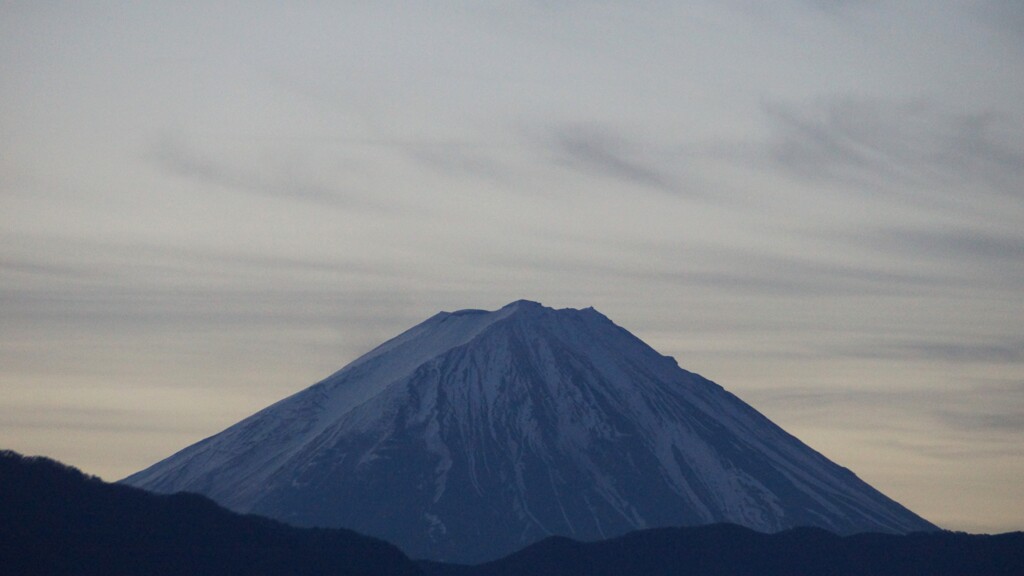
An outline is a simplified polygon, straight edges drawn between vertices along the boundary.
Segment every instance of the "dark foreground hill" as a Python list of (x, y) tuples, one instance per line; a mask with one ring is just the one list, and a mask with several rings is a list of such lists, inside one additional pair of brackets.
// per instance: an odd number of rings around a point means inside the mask
[(190, 494), (156, 495), (126, 486), (108, 484), (52, 460), (26, 457), (0, 450), (0, 575), (219, 575), (358, 575), (499, 576), (554, 574), (562, 576), (693, 575), (937, 576), (956, 575), (1001, 576), (1024, 575), (1024, 532), (987, 536), (945, 532), (916, 533), (907, 535), (865, 534), (841, 537), (819, 529), (805, 527), (768, 535), (728, 524), (686, 528), (664, 528), (634, 532), (615, 539), (586, 543), (559, 537), (549, 538), (499, 560), (471, 567), (423, 561), (418, 567), (388, 543), (344, 530), (298, 529), (264, 518), (230, 513), (203, 497)]
[(420, 573), (418, 568), (393, 545), (346, 530), (298, 529), (272, 520), (229, 512), (206, 498), (191, 494), (157, 495), (127, 486), (108, 484), (49, 459), (25, 457), (10, 451), (0, 451), (0, 574), (21, 575), (205, 575), (403, 575)]
[(1024, 533), (1018, 532), (989, 536), (947, 532), (925, 532), (902, 535), (870, 533), (841, 537), (817, 528), (799, 528), (772, 534), (760, 533), (737, 525), (720, 524), (701, 527), (650, 529), (605, 541), (585, 543), (559, 537), (546, 539), (502, 559), (477, 566), (457, 566), (426, 562), (422, 564), (428, 576), (520, 576), (555, 573), (560, 576), (683, 575), (720, 576), (1015, 576), (1024, 575)]

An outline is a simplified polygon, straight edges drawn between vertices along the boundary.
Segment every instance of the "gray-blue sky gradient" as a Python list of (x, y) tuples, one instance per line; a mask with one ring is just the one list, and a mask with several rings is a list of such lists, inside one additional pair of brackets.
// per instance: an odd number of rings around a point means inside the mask
[(440, 310), (496, 307), (522, 297), (557, 307), (595, 307), (685, 367), (719, 382), (794, 434), (917, 512), (946, 528), (976, 531), (1024, 529), (1024, 162), (1024, 4), (1006, 1), (949, 2), (909, 1), (641, 2), (310, 3), (288, 9), (271, 3), (0, 3), (0, 446), (59, 458), (112, 480), (133, 472), (325, 376), (376, 344)]

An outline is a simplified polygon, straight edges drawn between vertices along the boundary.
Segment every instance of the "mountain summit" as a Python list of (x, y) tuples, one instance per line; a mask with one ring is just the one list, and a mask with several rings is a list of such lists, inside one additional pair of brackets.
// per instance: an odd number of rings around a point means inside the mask
[(584, 540), (606, 538), (643, 528), (729, 522), (768, 532), (811, 525), (842, 534), (868, 531), (898, 533), (936, 528), (796, 439), (717, 384), (686, 371), (592, 308), (557, 310), (519, 300), (496, 311), (468, 310), (438, 314), (387, 342), (327, 378), (122, 481), (157, 492), (198, 491), (229, 508), (268, 516), (297, 525), (349, 528), (394, 542), (412, 557), (461, 562), (492, 560), (552, 534)]

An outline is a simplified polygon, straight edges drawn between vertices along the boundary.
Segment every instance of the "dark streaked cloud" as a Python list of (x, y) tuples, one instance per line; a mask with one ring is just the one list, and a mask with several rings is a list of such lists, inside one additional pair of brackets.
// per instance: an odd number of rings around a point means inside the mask
[(878, 2), (878, 0), (803, 0), (808, 4), (827, 10), (834, 10), (848, 8), (856, 6), (869, 6)]
[[(974, 433), (981, 431), (1006, 432), (1024, 436), (1024, 403), (1020, 403), (1014, 412), (1005, 411), (998, 413), (982, 413), (975, 411), (942, 411), (938, 415), (942, 422), (957, 429)], [(1024, 452), (1024, 448), (1018, 448), (1014, 451), (1019, 455)], [(1024, 382), (1020, 385), (1024, 388)]]
[[(106, 431), (120, 433), (138, 433), (143, 426), (138, 420), (138, 411), (127, 408), (116, 409), (112, 408), (76, 406), (40, 406), (0, 406), (0, 431), (4, 428), (35, 428), (60, 431), (69, 434), (99, 431)], [(161, 418), (160, 422), (152, 420), (145, 425), (145, 429), (154, 432), (181, 432), (185, 429), (196, 434), (201, 430), (188, 430), (187, 426), (170, 418)], [(155, 415), (149, 414), (150, 419)]]
[(982, 260), (1000, 266), (1009, 266), (1024, 275), (1024, 233), (1013, 234), (983, 229), (947, 228), (930, 229), (908, 228), (897, 229), (889, 228), (870, 231), (862, 237), (879, 247), (906, 251), (916, 256), (924, 256), (934, 258)]
[(1016, 0), (982, 0), (971, 5), (971, 9), (978, 14), (995, 28), (1013, 34), (1021, 43), (1024, 48), (1024, 4)]
[(340, 186), (341, 180), (329, 169), (321, 169), (334, 177), (311, 177), (307, 168), (268, 152), (263, 154), (267, 158), (242, 164), (229, 162), (212, 154), (206, 154), (177, 140), (165, 137), (160, 139), (151, 147), (148, 156), (160, 169), (169, 174), (197, 181), (214, 188), (224, 188), (244, 193), (288, 200), (293, 200), (338, 206), (380, 209), (380, 204), (366, 199)]
[(415, 161), (427, 166), (444, 177), (459, 178), (467, 177), (473, 180), (478, 180), (505, 185), (514, 185), (520, 176), (501, 158), (509, 152), (508, 147), (502, 146), (495, 152), (493, 144), (470, 142), (410, 142), (395, 144), (406, 154)]
[(876, 337), (868, 339), (852, 336), (840, 344), (834, 343), (819, 343), (813, 347), (823, 354), (846, 356), (852, 358), (897, 360), (934, 363), (957, 364), (970, 363), (993, 366), (1024, 363), (1024, 341), (1018, 337), (1010, 337), (994, 342), (979, 341), (975, 339), (960, 341), (951, 341), (952, 335), (935, 336), (931, 339), (910, 340), (882, 333)]
[(939, 342), (897, 343), (888, 347), (895, 357), (904, 357), (951, 362), (973, 362), (990, 364), (1019, 363), (1024, 362), (1024, 340), (1012, 341), (997, 343), (957, 343)]
[(868, 265), (857, 266), (799, 255), (779, 255), (752, 249), (730, 249), (717, 246), (682, 246), (668, 244), (633, 248), (626, 242), (621, 256), (581, 257), (553, 254), (524, 257), (495, 255), (490, 257), (500, 266), (526, 271), (544, 271), (551, 274), (590, 278), (595, 280), (615, 278), (623, 282), (655, 282), (679, 286), (699, 286), (735, 296), (764, 296), (794, 298), (814, 296), (885, 295), (930, 292), (950, 292), (963, 288), (962, 281), (929, 272)]
[(1019, 198), (1024, 188), (1024, 139), (1017, 119), (994, 112), (948, 112), (925, 100), (904, 102), (847, 98), (799, 103), (766, 102), (762, 109), (771, 122), (772, 136), (764, 152), (776, 165), (797, 176), (820, 182), (836, 182), (854, 185), (866, 192), (907, 193), (899, 191), (909, 186), (912, 194), (937, 191), (943, 194), (973, 194), (993, 192)]
[(95, 278), (101, 274), (92, 267), (67, 263), (61, 263), (43, 262), (31, 257), (5, 255), (0, 257), (0, 277), (8, 281), (12, 281), (19, 277), (49, 278), (54, 279), (81, 278)]
[(822, 229), (804, 233), (808, 241), (819, 242), (839, 250), (855, 250), (870, 254), (876, 259), (888, 262), (888, 268), (911, 274), (926, 270), (937, 286), (945, 283), (949, 289), (957, 291), (963, 296), (965, 286), (973, 286), (973, 296), (995, 297), (1000, 295), (1007, 296), (1024, 288), (1024, 231), (1013, 229), (1015, 218), (1014, 209), (1010, 207), (989, 219), (983, 217), (964, 219), (955, 224), (879, 225), (874, 224), (851, 230)]
[[(885, 445), (898, 447), (909, 454), (926, 455), (937, 459), (966, 458), (981, 460), (990, 457), (1021, 456), (1024, 437), (1024, 381), (1012, 381), (1003, 383), (977, 383), (956, 387), (937, 382), (899, 389), (880, 388), (867, 381), (859, 387), (844, 386), (839, 388), (797, 386), (758, 390), (747, 394), (756, 404), (773, 411), (785, 408), (802, 422), (869, 431), (888, 429), (900, 432), (877, 440)], [(987, 438), (991, 441), (984, 447), (972, 445), (971, 439)], [(918, 430), (931, 429), (930, 437), (918, 437)]]
[(644, 189), (676, 195), (692, 195), (697, 191), (684, 189), (680, 182), (650, 162), (644, 160), (641, 154), (623, 138), (608, 131), (594, 126), (576, 124), (553, 130), (550, 144), (556, 160), (569, 167), (584, 173), (613, 179), (626, 184)]

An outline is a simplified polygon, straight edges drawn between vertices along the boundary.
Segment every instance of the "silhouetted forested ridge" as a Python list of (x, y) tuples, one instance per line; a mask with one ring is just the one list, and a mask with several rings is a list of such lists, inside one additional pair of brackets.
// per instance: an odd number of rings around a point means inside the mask
[(425, 562), (421, 564), (429, 576), (520, 576), (555, 573), (561, 576), (619, 576), (623, 575), (670, 576), (690, 575), (717, 576), (1024, 576), (1024, 533), (1018, 532), (991, 536), (946, 532), (925, 532), (906, 535), (862, 534), (842, 537), (816, 528), (800, 528), (773, 534), (764, 534), (737, 525), (719, 524), (699, 527), (654, 529), (635, 532), (610, 540), (584, 543), (561, 537), (548, 538), (502, 559), (476, 566), (457, 566)]
[(1024, 532), (988, 536), (948, 532), (930, 532), (905, 535), (865, 534), (841, 537), (820, 529), (802, 528), (769, 535), (730, 524), (639, 531), (611, 540), (583, 543), (560, 537), (548, 538), (504, 558), (472, 567), (421, 561), (418, 567), (391, 544), (346, 530), (298, 529), (262, 517), (238, 515), (223, 509), (204, 497), (190, 494), (157, 495), (122, 485), (109, 484), (52, 460), (0, 451), (0, 575), (220, 575), (409, 575), (423, 573), (427, 576), (520, 576), (546, 574), (563, 576), (680, 575), (721, 576), (743, 575), (774, 576), (1024, 576)]
[(0, 573), (15, 575), (220, 575), (412, 575), (420, 570), (392, 544), (345, 530), (301, 529), (260, 517), (239, 515), (221, 508), (207, 498), (191, 494), (157, 495), (134, 488), (104, 482), (58, 462), (38, 457), (25, 457), (10, 451), (0, 451)]

